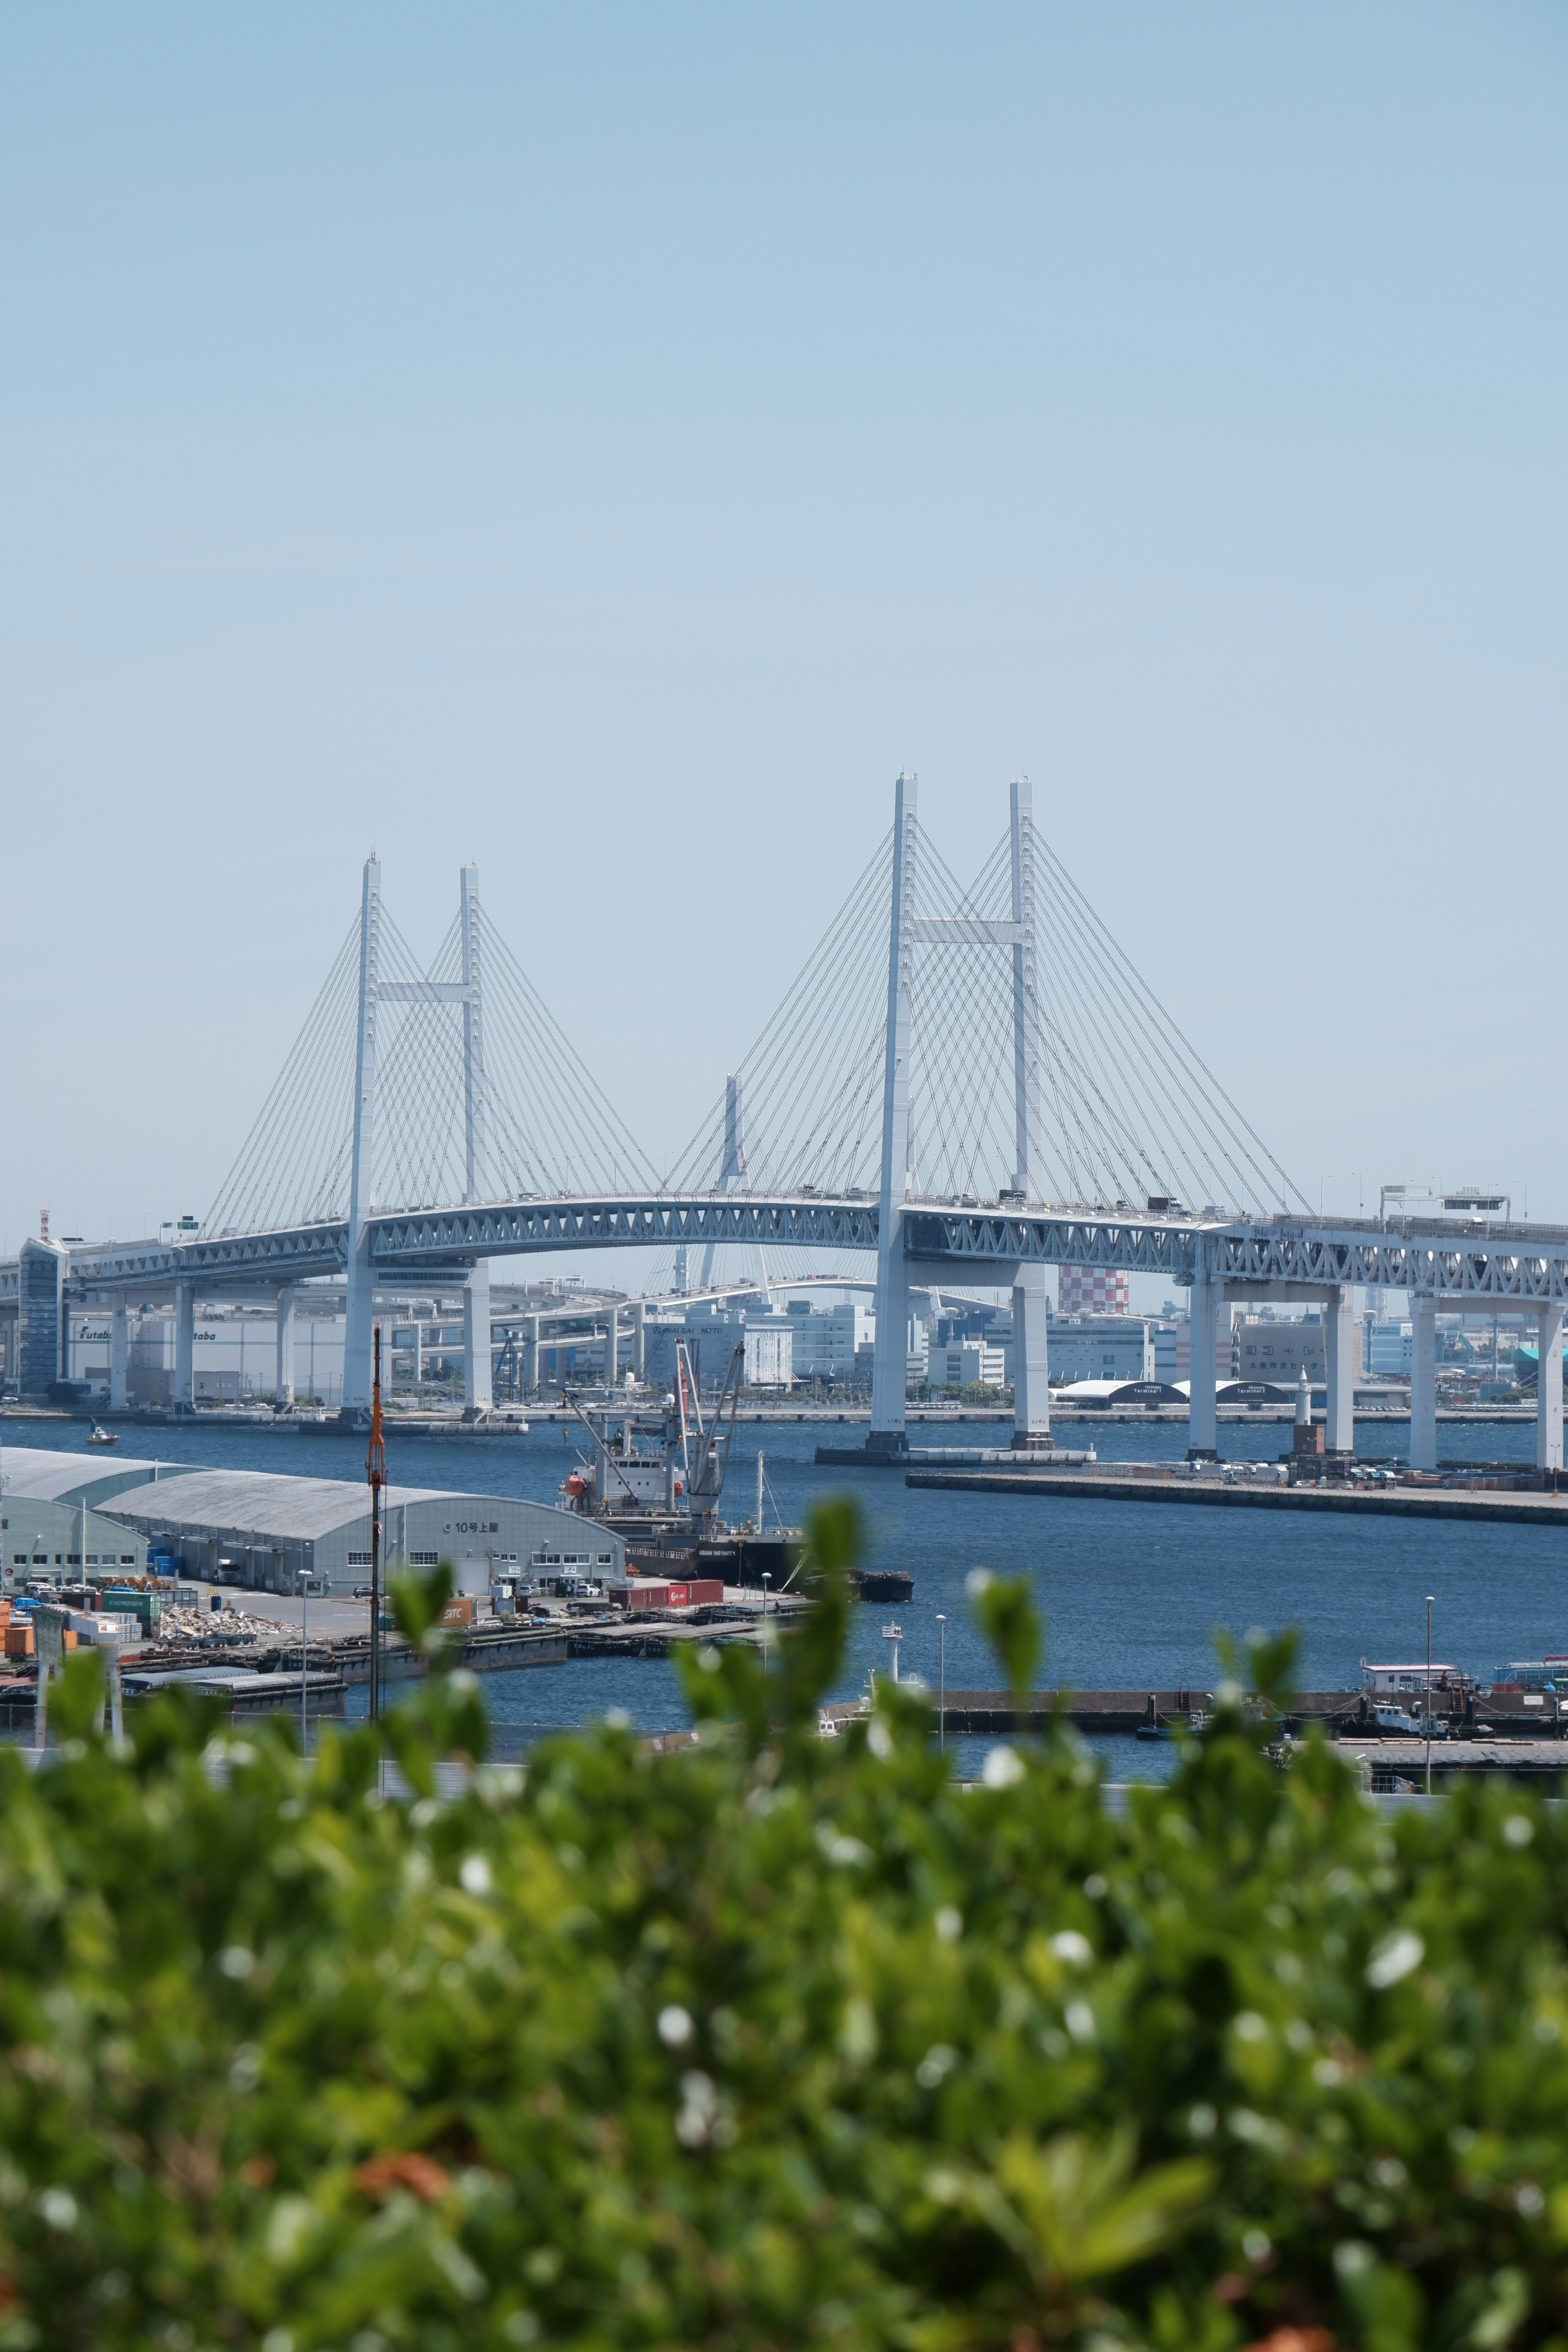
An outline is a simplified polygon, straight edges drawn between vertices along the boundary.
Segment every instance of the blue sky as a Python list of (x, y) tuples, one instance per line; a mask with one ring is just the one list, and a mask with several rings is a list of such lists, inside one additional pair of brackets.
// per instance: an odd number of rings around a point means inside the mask
[(1486, 1179), (1568, 1218), (1558, 1039), (1568, 604), (1567, 19), (1555, 8), (1370, 10), (793, 11), (769, 24), (734, 11), (0, 10), (0, 1235), (11, 1248), (47, 1202), (57, 1231), (123, 1232), (213, 1199), (347, 926), (373, 841), (398, 924), (434, 948), (473, 856), (489, 908), (654, 1157), (675, 1156), (885, 829), (899, 767), (919, 770), (922, 816), (952, 866), (977, 867), (1005, 824), (1007, 777), (1027, 771), (1048, 838), (1301, 1185), (1346, 1210), (1385, 1180)]

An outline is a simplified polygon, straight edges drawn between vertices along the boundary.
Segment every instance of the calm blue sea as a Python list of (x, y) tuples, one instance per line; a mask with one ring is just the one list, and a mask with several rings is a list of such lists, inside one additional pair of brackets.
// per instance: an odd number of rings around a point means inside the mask
[[(994, 1687), (1001, 1678), (968, 1617), (963, 1580), (973, 1566), (1029, 1575), (1047, 1632), (1044, 1680), (1089, 1687), (1213, 1686), (1215, 1629), (1300, 1627), (1304, 1685), (1342, 1688), (1358, 1682), (1360, 1660), (1424, 1655), (1426, 1593), (1434, 1594), (1434, 1655), (1484, 1675), (1503, 1660), (1568, 1648), (1568, 1546), (1562, 1532), (1517, 1525), (1476, 1528), (1444, 1521), (1377, 1523), (1299, 1513), (909, 1491), (897, 1472), (824, 1472), (814, 1467), (815, 1427), (788, 1423), (738, 1427), (726, 1499), (737, 1518), (750, 1509), (761, 1444), (773, 1507), (796, 1525), (826, 1493), (854, 1492), (866, 1517), (868, 1565), (901, 1565), (914, 1575), (914, 1599), (898, 1609), (858, 1608), (837, 1696), (853, 1697), (870, 1666), (887, 1670), (882, 1627), (896, 1618), (902, 1630), (902, 1671), (938, 1680), (938, 1612), (945, 1612), (947, 1686)], [(677, 1675), (664, 1661), (587, 1661), (485, 1678), (491, 1713), (516, 1738), (624, 1709), (641, 1728), (668, 1729), (687, 1720)], [(404, 1437), (393, 1427), (387, 1435), (388, 1473), (396, 1482), (551, 1501), (578, 1452), (557, 1425), (512, 1439)], [(183, 1461), (362, 1479), (363, 1439), (210, 1426), (160, 1433)], [(1533, 1459), (1533, 1425), (1439, 1423), (1443, 1458)], [(1106, 1426), (1092, 1432), (1101, 1459), (1171, 1460), (1185, 1455), (1185, 1425)], [(1221, 1428), (1220, 1452), (1232, 1458), (1273, 1459), (1289, 1441), (1287, 1425)], [(1159, 1770), (1168, 1751), (1110, 1741), (1100, 1746), (1111, 1772)], [(1369, 1425), (1357, 1431), (1359, 1452), (1404, 1456), (1406, 1430)], [(963, 1442), (995, 1443), (991, 1424), (966, 1431)], [(1060, 1432), (1065, 1444), (1087, 1444), (1078, 1423)]]

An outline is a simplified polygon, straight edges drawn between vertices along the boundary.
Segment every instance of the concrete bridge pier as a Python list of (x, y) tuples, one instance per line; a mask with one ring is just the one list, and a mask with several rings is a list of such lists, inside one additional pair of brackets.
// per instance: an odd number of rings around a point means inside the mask
[(286, 1286), (279, 1289), (276, 1314), (277, 1349), (275, 1406), (279, 1411), (291, 1410), (294, 1403), (295, 1289), (293, 1286)]
[(126, 1412), (128, 1401), (128, 1310), (125, 1297), (121, 1294), (114, 1300), (111, 1318), (110, 1349), (110, 1411), (116, 1412)]
[(1012, 1442), (1015, 1450), (1047, 1449), (1051, 1445), (1047, 1302), (1045, 1268), (1037, 1265), (1019, 1265), (1013, 1288), (1015, 1430)]
[(606, 1317), (605, 1369), (606, 1387), (612, 1389), (617, 1385), (619, 1377), (618, 1361), (618, 1318), (616, 1310), (612, 1304)]
[(489, 1274), (489, 1261), (481, 1259), (471, 1267), (465, 1286), (463, 1331), (465, 1409), (469, 1412), (489, 1412), (492, 1402)]
[(180, 1281), (175, 1284), (174, 1349), (175, 1353), (174, 1399), (176, 1407), (194, 1407), (194, 1349), (195, 1295), (194, 1286), (189, 1281)]
[(640, 1385), (646, 1380), (646, 1308), (644, 1300), (639, 1299), (634, 1303), (632, 1313), (632, 1369), (636, 1381)]
[(523, 1384), (525, 1395), (536, 1394), (540, 1386), (541, 1318), (536, 1313), (525, 1318), (524, 1336)]
[(1563, 1466), (1563, 1339), (1565, 1309), (1561, 1302), (1538, 1309), (1537, 1467), (1559, 1472)]
[(1327, 1291), (1323, 1311), (1327, 1397), (1325, 1445), (1328, 1451), (1347, 1454), (1354, 1451), (1353, 1411), (1355, 1381), (1353, 1295), (1350, 1286), (1339, 1286)]
[(1436, 1415), (1436, 1299), (1417, 1297), (1412, 1300), (1413, 1336), (1409, 1465), (1414, 1469), (1436, 1470), (1437, 1459)]
[(1214, 1460), (1216, 1456), (1216, 1375), (1217, 1320), (1222, 1287), (1212, 1272), (1200, 1264), (1195, 1269), (1191, 1289), (1190, 1341), (1189, 1460)]

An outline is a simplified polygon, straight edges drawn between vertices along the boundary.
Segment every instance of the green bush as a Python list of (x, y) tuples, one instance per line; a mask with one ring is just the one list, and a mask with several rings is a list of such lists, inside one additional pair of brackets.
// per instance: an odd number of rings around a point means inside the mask
[[(1563, 1931), (1568, 1839), (1560, 1812), (1491, 1786), (1384, 1820), (1321, 1745), (1278, 1773), (1234, 1687), (1175, 1775), (1109, 1816), (1091, 1759), (1069, 1735), (994, 1749), (980, 1787), (953, 1785), (916, 1696), (884, 1687), (876, 1717), (829, 1741), (816, 1727), (842, 1642), (852, 1519), (838, 1510), (813, 1528), (827, 1597), (764, 1674), (746, 1654), (707, 1651), (689, 1676), (701, 1745), (658, 1757), (614, 1727), (552, 1742), (519, 1769), (437, 1773), (437, 1759), (479, 1748), (484, 1721), (471, 1682), (435, 1675), (387, 1735), (416, 1795), (383, 1797), (373, 1731), (332, 1733), (303, 1765), (279, 1728), (238, 1738), (173, 1699), (133, 1712), (134, 1750), (121, 1758), (92, 1729), (91, 1661), (69, 1672), (50, 1709), (70, 1743), (43, 1773), (0, 1755), (0, 2347), (232, 2347), (795, 2346), (1229, 2347), (1293, 2326), (1367, 2351), (1558, 2343), (1568, 2301), (1568, 1983)], [(1014, 1680), (1026, 1675), (1034, 1637), (1015, 1587), (980, 1596)], [(402, 1596), (410, 1630), (432, 1629), (438, 1592)], [(1252, 1680), (1278, 1687), (1288, 1651), (1253, 1654)]]

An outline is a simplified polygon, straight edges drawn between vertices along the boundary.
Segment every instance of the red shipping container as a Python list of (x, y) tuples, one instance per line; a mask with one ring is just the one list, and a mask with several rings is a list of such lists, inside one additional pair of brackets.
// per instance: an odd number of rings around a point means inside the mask
[(723, 1595), (722, 1582), (718, 1580), (693, 1580), (684, 1582), (642, 1578), (612, 1587), (609, 1597), (619, 1605), (639, 1613), (721, 1602)]

